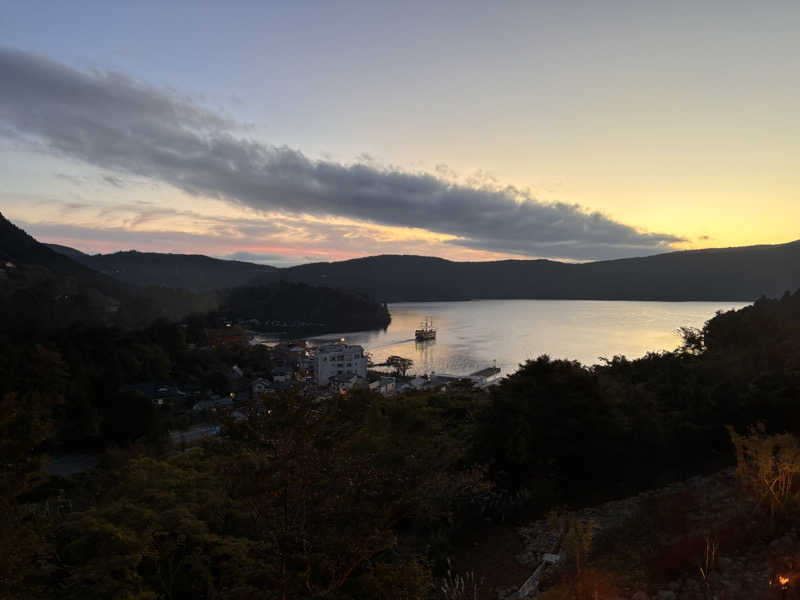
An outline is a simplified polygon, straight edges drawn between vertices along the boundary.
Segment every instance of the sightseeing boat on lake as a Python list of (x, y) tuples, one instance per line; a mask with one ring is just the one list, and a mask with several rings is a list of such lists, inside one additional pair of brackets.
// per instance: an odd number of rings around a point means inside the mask
[(420, 325), (420, 326), (415, 332), (415, 339), (418, 341), (434, 340), (436, 336), (436, 330), (433, 326), (433, 322), (432, 317), (426, 317), (424, 321)]

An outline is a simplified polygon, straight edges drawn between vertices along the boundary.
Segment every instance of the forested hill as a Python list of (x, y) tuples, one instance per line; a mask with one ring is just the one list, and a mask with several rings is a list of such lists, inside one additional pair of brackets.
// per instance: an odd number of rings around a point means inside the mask
[(545, 260), (512, 260), (492, 262), (453, 262), (437, 258), (386, 255), (333, 263), (317, 263), (280, 270), (271, 277), (359, 290), (386, 301), (456, 300), (498, 298), (646, 300), (752, 300), (762, 295), (773, 297), (800, 287), (800, 241), (789, 244), (677, 252), (640, 258), (574, 264)]
[(455, 262), (433, 257), (384, 255), (331, 263), (316, 263), (287, 268), (277, 268), (235, 261), (226, 261), (200, 256), (130, 252), (91, 256), (78, 253), (78, 261), (127, 283), (194, 289), (219, 289), (243, 285), (273, 283), (282, 280), (358, 291), (383, 301), (417, 301), (520, 298), (546, 299), (665, 300), (752, 300), (763, 295), (773, 297), (800, 287), (800, 241), (784, 244), (675, 252), (647, 257), (576, 264), (545, 260), (512, 260), (488, 262)]
[(76, 324), (139, 327), (159, 318), (176, 319), (193, 312), (206, 312), (218, 306), (215, 295), (197, 295), (181, 289), (153, 288), (137, 288), (95, 271), (45, 246), (0, 215), (0, 332), (12, 332), (29, 336), (55, 331)]
[[(24, 265), (37, 265), (57, 274), (84, 277), (92, 277), (96, 275), (92, 270), (72, 260), (63, 253), (57, 252), (40, 243), (32, 237), (9, 221), (0, 212), (0, 258), (4, 262), (15, 262)], [(73, 250), (62, 246), (66, 250)]]
[[(122, 281), (94, 270), (72, 259), (93, 258), (66, 247), (56, 247), (57, 252), (38, 241), (0, 215), (0, 331), (30, 337), (49, 334), (77, 324), (88, 326), (108, 325), (126, 329), (143, 327), (160, 318), (175, 322), (193, 313), (220, 312), (232, 320), (256, 320), (266, 329), (296, 332), (350, 331), (385, 328), (391, 319), (385, 306), (361, 293), (300, 283), (272, 282), (258, 286), (240, 286), (240, 282), (248, 278), (243, 274), (268, 271), (274, 268), (196, 256), (120, 253), (145, 258), (133, 262)], [(129, 285), (128, 279), (154, 283), (165, 277), (171, 267), (180, 273), (171, 279), (173, 285)], [(202, 283), (206, 273), (215, 285), (190, 285)], [(154, 264), (153, 273), (148, 275), (147, 264)], [(190, 290), (188, 287), (221, 289)]]
[(246, 284), (260, 275), (276, 271), (274, 267), (239, 261), (216, 259), (201, 255), (194, 255), (129, 251), (94, 255), (85, 254), (71, 248), (52, 244), (51, 248), (98, 272), (108, 275), (129, 284), (141, 286), (158, 286), (180, 288), (202, 291), (235, 287)]
[(238, 318), (258, 321), (261, 329), (274, 331), (278, 330), (294, 334), (303, 334), (323, 332), (344, 332), (387, 328), (391, 319), (386, 306), (363, 294), (346, 290), (295, 283), (279, 282), (268, 285), (237, 287), (222, 293), (224, 303), (222, 309), (230, 315)]

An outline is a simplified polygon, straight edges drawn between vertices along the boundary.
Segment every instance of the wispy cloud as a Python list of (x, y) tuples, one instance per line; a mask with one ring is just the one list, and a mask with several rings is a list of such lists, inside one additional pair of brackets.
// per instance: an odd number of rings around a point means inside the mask
[(297, 264), (304, 261), (292, 260), (292, 257), (287, 257), (279, 254), (269, 253), (262, 253), (238, 251), (230, 254), (219, 257), (231, 260), (242, 261), (268, 265), (275, 266), (287, 266)]
[[(370, 254), (390, 253), (399, 254), (408, 253), (410, 244), (416, 253), (434, 255), (442, 251), (441, 241), (418, 231), (387, 228), (382, 232), (378, 226), (353, 222), (330, 222), (286, 216), (274, 216), (268, 219), (253, 219), (193, 216), (192, 223), (198, 227), (192, 231), (169, 228), (171, 221), (192, 215), (183, 211), (170, 211), (165, 208), (157, 212), (161, 219), (145, 220), (133, 227), (126, 212), (130, 207), (122, 206), (118, 215), (105, 210), (105, 220), (96, 220), (97, 212), (87, 211), (87, 220), (80, 223), (64, 223), (57, 220), (31, 222), (16, 218), (15, 223), (42, 241), (63, 244), (90, 253), (135, 249), (142, 251), (173, 252), (193, 254), (198, 253), (277, 266), (285, 266), (309, 262), (342, 260)], [(451, 257), (456, 260), (486, 260), (502, 258), (487, 252), (454, 248)]]
[[(234, 122), (189, 100), (112, 72), (82, 72), (38, 55), (8, 48), (0, 50), (0, 131), (26, 139), (52, 152), (121, 174), (126, 173), (161, 181), (193, 194), (217, 198), (265, 212), (343, 218), (392, 226), (419, 228), (455, 237), (449, 243), (468, 248), (525, 255), (588, 259), (641, 255), (661, 251), (683, 239), (669, 233), (645, 233), (597, 212), (589, 213), (576, 204), (538, 202), (529, 192), (484, 179), (458, 184), (440, 174), (416, 173), (376, 165), (368, 159), (348, 165), (328, 160), (313, 160), (298, 150), (266, 144), (243, 137)], [(107, 183), (123, 182), (111, 175)]]
[(122, 178), (110, 175), (105, 175), (101, 177), (103, 181), (108, 184), (118, 188), (122, 188), (126, 186)]
[(82, 176), (78, 176), (65, 173), (56, 173), (55, 177), (61, 180), (66, 181), (74, 185), (79, 186), (84, 184), (86, 178)]

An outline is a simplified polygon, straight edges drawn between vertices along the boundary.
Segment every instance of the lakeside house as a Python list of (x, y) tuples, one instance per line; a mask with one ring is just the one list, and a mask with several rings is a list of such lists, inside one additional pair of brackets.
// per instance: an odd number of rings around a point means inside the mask
[(366, 379), (358, 375), (352, 374), (346, 374), (342, 375), (334, 375), (329, 380), (329, 386), (337, 393), (342, 394), (355, 389), (369, 389), (369, 385)]
[(380, 378), (374, 381), (369, 384), (369, 389), (385, 396), (393, 395), (396, 391), (396, 377), (382, 376)]

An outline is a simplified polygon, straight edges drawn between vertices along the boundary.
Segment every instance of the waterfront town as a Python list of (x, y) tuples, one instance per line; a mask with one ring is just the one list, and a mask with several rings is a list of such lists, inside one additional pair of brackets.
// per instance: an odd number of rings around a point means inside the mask
[(455, 386), (481, 394), (499, 382), (500, 368), (490, 366), (467, 375), (439, 373), (407, 373), (414, 363), (411, 359), (390, 355), (385, 362), (376, 364), (362, 346), (349, 344), (342, 338), (334, 342), (299, 339), (272, 340), (244, 327), (249, 323), (224, 322), (218, 327), (205, 330), (206, 345), (193, 344), (193, 350), (206, 350), (229, 356), (244, 352), (250, 359), (239, 364), (234, 360), (202, 382), (149, 382), (132, 386), (132, 391), (147, 397), (156, 407), (179, 418), (170, 421), (180, 425), (169, 431), (170, 442), (181, 445), (219, 434), (219, 416), (224, 413), (236, 420), (245, 421), (250, 410), (259, 410), (260, 402), (267, 395), (295, 392), (319, 402), (358, 390), (367, 390), (387, 396), (425, 391), (443, 392)]

